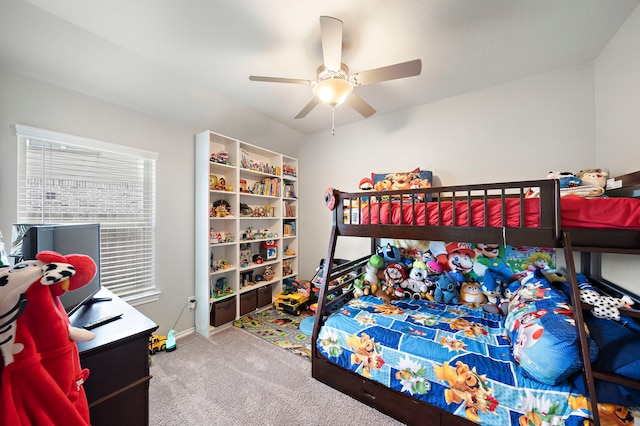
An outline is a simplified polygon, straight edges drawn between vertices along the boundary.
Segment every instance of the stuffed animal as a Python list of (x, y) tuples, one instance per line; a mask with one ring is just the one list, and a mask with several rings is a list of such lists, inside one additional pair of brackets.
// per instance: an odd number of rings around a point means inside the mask
[(383, 267), (384, 263), (383, 258), (377, 255), (372, 255), (369, 260), (365, 268), (364, 281), (368, 283), (371, 289), (372, 294), (376, 292), (378, 287), (379, 281), (377, 274), (378, 270)]
[(371, 178), (369, 177), (364, 177), (359, 183), (359, 189), (362, 191), (366, 191), (373, 190), (374, 188), (374, 184)]
[(480, 283), (476, 282), (464, 282), (461, 287), (460, 292), (460, 297), (463, 302), (469, 304), (473, 306), (480, 306), (485, 301), (485, 297), (480, 288)]
[[(3, 310), (0, 314), (1, 318), (11, 318), (11, 323), (4, 326), (12, 328), (13, 339), (5, 340), (0, 344), (4, 361), (0, 389), (0, 424), (9, 425), (46, 424), (89, 425), (89, 412), (87, 400), (82, 385), (88, 376), (89, 371), (81, 368), (77, 346), (74, 340), (85, 341), (94, 337), (92, 332), (71, 327), (68, 317), (58, 297), (66, 292), (80, 287), (92, 280), (96, 273), (96, 265), (89, 256), (81, 255), (63, 256), (54, 252), (46, 251), (38, 254), (37, 259), (21, 262), (9, 268), (0, 268), (0, 306)], [(14, 306), (22, 314), (10, 315)]]
[(602, 188), (605, 188), (608, 175), (608, 173), (604, 172), (588, 172), (583, 174), (581, 178), (584, 184), (588, 184)]
[[(394, 262), (386, 266), (383, 272), (385, 284), (389, 287), (393, 287), (398, 295), (398, 290), (402, 289), (401, 285), (407, 278), (406, 272), (403, 263)], [(403, 296), (404, 292), (403, 291), (399, 291)]]
[(429, 287), (426, 282), (427, 274), (427, 266), (422, 260), (417, 260), (412, 263), (412, 268), (409, 274), (409, 278), (401, 283), (400, 284), (405, 291), (405, 297), (408, 297), (417, 300), (425, 298), (429, 298), (428, 293)]
[(582, 180), (571, 172), (564, 172), (552, 171), (547, 175), (547, 179), (558, 179), (560, 183), (560, 188), (570, 188), (577, 187), (582, 185)]
[(353, 294), (355, 298), (358, 298), (371, 293), (371, 288), (365, 281), (363, 277), (359, 277), (354, 280), (353, 285)]
[(458, 304), (460, 300), (460, 296), (457, 287), (457, 282), (449, 273), (445, 272), (436, 282), (436, 288), (434, 294), (434, 299), (436, 302), (448, 304)]
[(603, 173), (607, 174), (600, 168), (589, 168), (587, 169), (583, 169), (576, 173), (575, 175), (580, 178), (583, 178), (584, 175), (588, 173)]
[(602, 295), (595, 290), (590, 286), (578, 285), (584, 288), (580, 288), (580, 298), (582, 302), (593, 306), (593, 315), (598, 318), (611, 319), (616, 321), (620, 320), (619, 308), (630, 308), (634, 301), (626, 295), (620, 298)]
[(392, 300), (396, 299), (395, 295), (395, 291), (393, 286), (389, 286), (385, 285), (380, 286), (374, 294), (375, 296), (379, 298), (387, 305), (391, 304)]
[(386, 246), (377, 246), (376, 250), (376, 254), (381, 257), (382, 257), (385, 265), (392, 263), (398, 263), (402, 261), (402, 257), (401, 252), (399, 248), (387, 242)]

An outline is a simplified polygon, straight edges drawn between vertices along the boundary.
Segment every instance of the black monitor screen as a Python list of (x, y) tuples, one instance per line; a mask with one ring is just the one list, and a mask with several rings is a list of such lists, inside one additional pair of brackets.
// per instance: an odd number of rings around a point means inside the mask
[(97, 265), (97, 272), (92, 281), (80, 288), (68, 292), (60, 297), (61, 302), (69, 316), (100, 290), (100, 224), (75, 224), (45, 225), (13, 224), (11, 256), (17, 261), (35, 259), (36, 254), (45, 250), (50, 250), (64, 255), (73, 254), (82, 254), (90, 256)]

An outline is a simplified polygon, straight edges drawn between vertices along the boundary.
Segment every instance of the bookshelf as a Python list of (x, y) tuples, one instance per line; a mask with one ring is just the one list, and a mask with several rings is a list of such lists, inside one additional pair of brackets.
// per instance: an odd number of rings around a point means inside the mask
[(196, 332), (207, 337), (218, 329), (229, 325), (244, 314), (269, 305), (282, 288), (282, 279), (296, 278), (298, 269), (298, 227), (297, 218), (298, 160), (242, 141), (209, 131), (196, 134), (195, 165), (195, 257)]

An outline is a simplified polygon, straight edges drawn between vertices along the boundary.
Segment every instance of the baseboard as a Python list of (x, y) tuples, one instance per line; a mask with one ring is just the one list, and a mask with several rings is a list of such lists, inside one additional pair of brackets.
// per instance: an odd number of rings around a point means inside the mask
[(195, 327), (192, 327), (188, 329), (180, 332), (176, 334), (176, 339), (179, 339), (195, 333)]

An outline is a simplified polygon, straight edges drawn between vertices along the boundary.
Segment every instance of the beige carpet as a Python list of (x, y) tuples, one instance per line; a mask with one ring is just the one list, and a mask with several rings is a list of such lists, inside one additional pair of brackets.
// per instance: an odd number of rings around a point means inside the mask
[(152, 356), (150, 395), (150, 425), (240, 425), (308, 426), (356, 425), (401, 425), (397, 421), (311, 378), (311, 363), (303, 358), (269, 343), (240, 329), (231, 327), (207, 339), (195, 334), (179, 339), (176, 350), (170, 353), (160, 352)]

